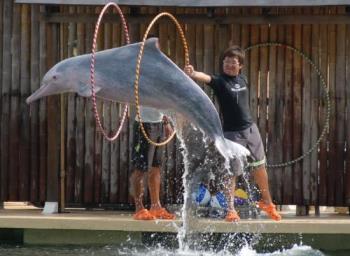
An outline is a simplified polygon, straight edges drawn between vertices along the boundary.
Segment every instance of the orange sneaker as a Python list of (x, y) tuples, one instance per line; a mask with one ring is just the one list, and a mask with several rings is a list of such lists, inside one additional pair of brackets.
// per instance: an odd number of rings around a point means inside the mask
[(276, 221), (280, 221), (282, 219), (281, 215), (277, 212), (276, 207), (273, 203), (267, 204), (262, 201), (259, 201), (258, 203), (258, 207), (262, 210), (266, 212), (268, 214), (270, 218)]
[(133, 215), (133, 218), (136, 220), (155, 220), (156, 218), (155, 216), (151, 214), (148, 210), (143, 208), (143, 209), (140, 210)]
[(226, 215), (225, 220), (228, 222), (237, 222), (241, 219), (240, 218), (236, 211), (234, 210), (228, 210), (227, 214)]
[(152, 209), (148, 212), (154, 216), (156, 217), (154, 218), (161, 219), (175, 219), (175, 215), (170, 213), (164, 208), (159, 208), (161, 209)]

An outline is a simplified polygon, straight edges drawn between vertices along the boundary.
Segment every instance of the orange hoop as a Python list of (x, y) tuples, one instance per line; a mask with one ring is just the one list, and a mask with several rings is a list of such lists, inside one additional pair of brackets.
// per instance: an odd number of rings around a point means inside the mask
[(141, 44), (140, 49), (138, 56), (136, 68), (136, 73), (134, 85), (135, 91), (135, 97), (136, 113), (140, 123), (140, 127), (143, 134), (147, 141), (151, 144), (155, 146), (162, 146), (167, 144), (173, 138), (175, 134), (175, 129), (174, 131), (165, 141), (161, 142), (155, 142), (150, 139), (147, 134), (144, 128), (141, 117), (140, 113), (139, 94), (139, 89), (140, 67), (144, 49), (145, 42), (150, 31), (153, 26), (158, 19), (164, 16), (167, 16), (174, 22), (181, 37), (184, 49), (185, 55), (185, 65), (189, 65), (189, 57), (187, 43), (185, 38), (184, 33), (179, 23), (173, 15), (167, 12), (163, 12), (159, 14), (151, 21), (151, 22), (147, 28), (145, 33), (143, 37), (143, 40)]

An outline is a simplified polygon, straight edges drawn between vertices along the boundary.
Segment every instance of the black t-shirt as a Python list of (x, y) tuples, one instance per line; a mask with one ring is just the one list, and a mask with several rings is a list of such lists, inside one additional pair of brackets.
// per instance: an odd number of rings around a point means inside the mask
[(213, 88), (214, 92), (218, 99), (220, 107), (223, 117), (223, 128), (224, 132), (233, 131), (238, 131), (243, 130), (249, 127), (253, 122), (250, 111), (249, 104), (249, 94), (246, 79), (242, 75), (234, 76), (234, 77), (223, 74), (218, 76), (212, 76), (209, 85)]

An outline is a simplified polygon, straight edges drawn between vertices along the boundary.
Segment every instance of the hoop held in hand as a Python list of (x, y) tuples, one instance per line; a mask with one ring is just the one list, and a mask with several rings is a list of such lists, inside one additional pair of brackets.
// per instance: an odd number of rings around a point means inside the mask
[(144, 50), (145, 42), (151, 29), (157, 20), (162, 17), (165, 16), (169, 17), (175, 24), (179, 33), (181, 37), (184, 49), (185, 55), (185, 65), (189, 65), (189, 57), (187, 43), (185, 38), (184, 33), (179, 23), (173, 15), (167, 12), (162, 12), (155, 17), (151, 22), (147, 28), (143, 38), (137, 60), (136, 69), (136, 75), (134, 84), (135, 92), (135, 97), (136, 113), (140, 123), (140, 127), (143, 134), (147, 141), (151, 144), (155, 146), (162, 146), (167, 144), (173, 138), (175, 134), (175, 129), (173, 132), (165, 141), (161, 142), (155, 142), (150, 139), (145, 130), (142, 121), (140, 113), (139, 94), (139, 88), (140, 68), (141, 62)]

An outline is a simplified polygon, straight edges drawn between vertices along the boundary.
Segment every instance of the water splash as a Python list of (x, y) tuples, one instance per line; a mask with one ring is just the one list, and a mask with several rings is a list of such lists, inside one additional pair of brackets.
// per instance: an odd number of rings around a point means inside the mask
[[(309, 246), (295, 244), (290, 248), (267, 253), (261, 253), (252, 248), (251, 245), (245, 245), (240, 249), (233, 251), (229, 248), (224, 248), (220, 250), (205, 249), (197, 250), (189, 249), (183, 250), (166, 248), (160, 245), (149, 247), (135, 242), (128, 243), (121, 245), (93, 246), (43, 246), (45, 245), (37, 246), (0, 245), (0, 255), (23, 256), (53, 256), (51, 255), (60, 256), (119, 256), (123, 255), (130, 256), (325, 256), (326, 254)], [(343, 255), (349, 255), (350, 251), (346, 251)], [(335, 252), (327, 255), (340, 255)]]
[(219, 251), (207, 250), (196, 250), (188, 249), (184, 251), (179, 249), (175, 250), (168, 250), (161, 247), (155, 248), (149, 248), (145, 250), (137, 251), (130, 249), (125, 250), (123, 254), (118, 254), (118, 255), (149, 256), (326, 256), (321, 251), (313, 249), (312, 247), (303, 245), (294, 245), (291, 249), (278, 250), (274, 252), (268, 253), (260, 253), (255, 250), (249, 245), (246, 245), (239, 250), (235, 252), (230, 251), (225, 249)]
[[(191, 197), (193, 189), (197, 187), (196, 185), (204, 180), (208, 182), (214, 178), (217, 190), (223, 190), (224, 184), (224, 179), (229, 171), (226, 165), (230, 160), (230, 168), (242, 168), (235, 163), (231, 161), (233, 159), (227, 159), (222, 156), (218, 150), (214, 142), (210, 142), (200, 131), (184, 120), (177, 117), (175, 123), (175, 128), (177, 132), (177, 137), (181, 144), (181, 151), (183, 155), (184, 171), (182, 179), (184, 190), (183, 197), (184, 201), (182, 209), (182, 217), (183, 225), (179, 228), (177, 236), (179, 249), (176, 253), (188, 253), (191, 249), (198, 253), (205, 248), (205, 251), (211, 250), (216, 251), (222, 247), (227, 253), (227, 249), (235, 251), (243, 245), (248, 243), (245, 236), (237, 239), (236, 234), (216, 235), (215, 243), (211, 243), (215, 234), (209, 233), (208, 235), (195, 233), (192, 228), (198, 222), (198, 218), (194, 212)], [(251, 236), (248, 242), (252, 242)], [(238, 165), (243, 164), (238, 161)]]

